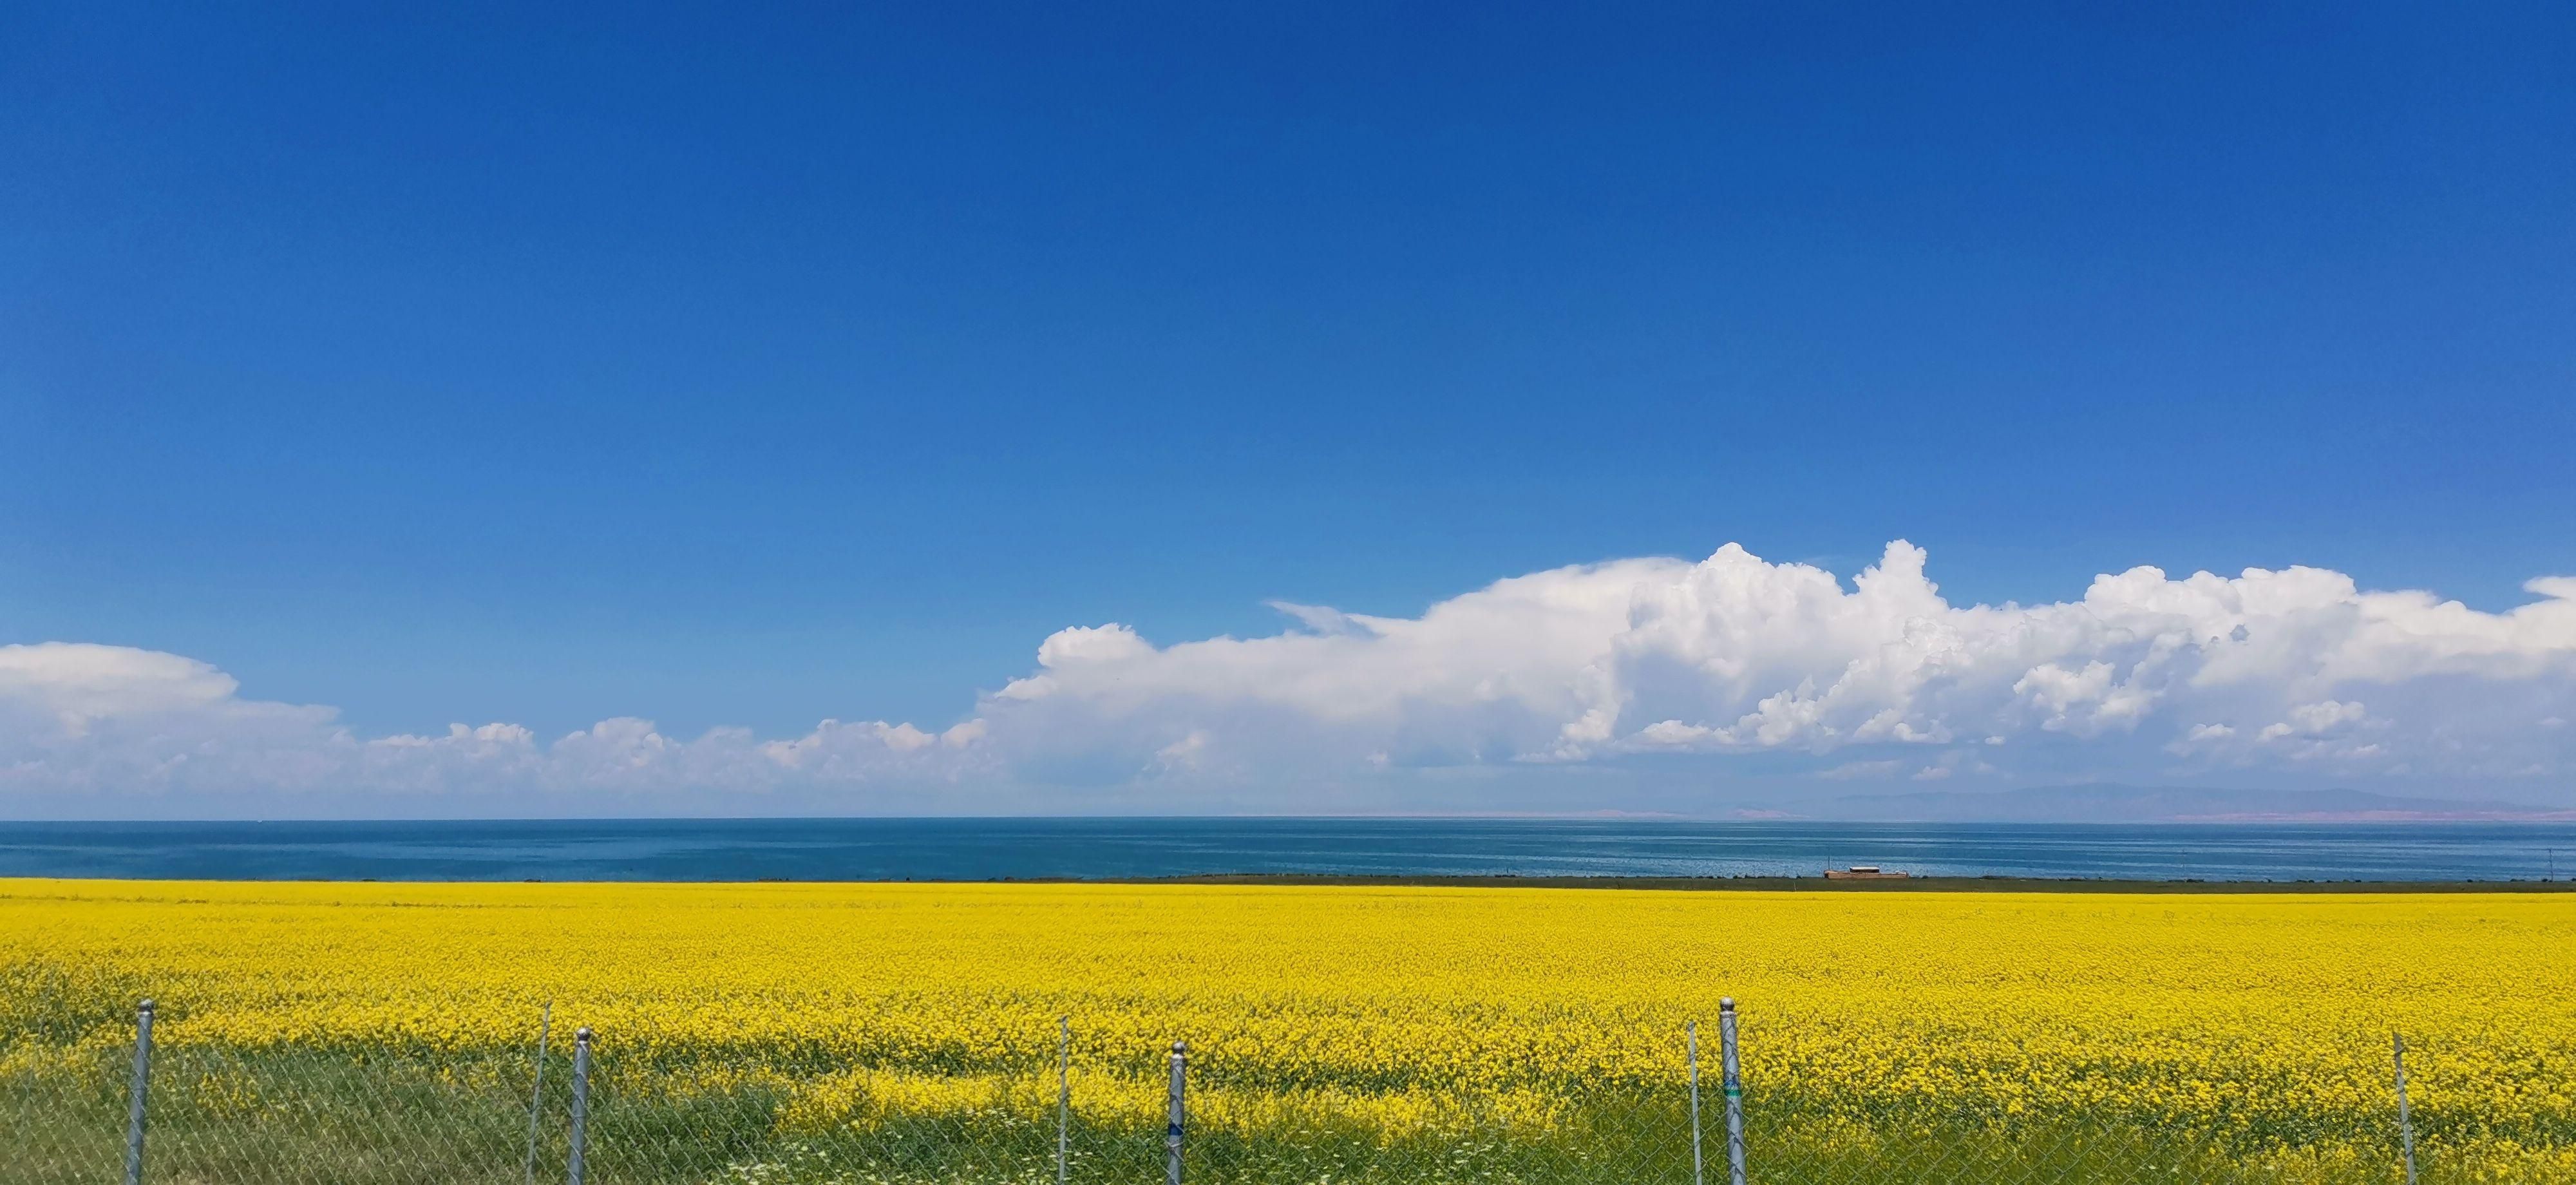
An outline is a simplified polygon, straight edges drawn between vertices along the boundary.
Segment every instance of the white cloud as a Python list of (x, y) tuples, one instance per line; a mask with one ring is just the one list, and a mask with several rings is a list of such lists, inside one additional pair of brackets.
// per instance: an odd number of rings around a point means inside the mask
[(1905, 763), (1894, 759), (1847, 762), (1817, 771), (1811, 776), (1827, 780), (1883, 780), (1893, 777), (1902, 771)]
[(2307, 567), (2173, 578), (2152, 567), (2097, 577), (2078, 601), (1953, 606), (1927, 577), (1925, 552), (1901, 541), (1848, 583), (1812, 565), (1766, 562), (1731, 544), (1698, 563), (1655, 558), (1568, 567), (1506, 579), (1400, 618), (1277, 602), (1292, 624), (1277, 635), (1153, 644), (1123, 623), (1064, 629), (1039, 644), (1036, 669), (984, 696), (972, 716), (941, 731), (905, 723), (824, 721), (804, 735), (765, 739), (732, 727), (679, 738), (640, 718), (615, 718), (550, 740), (506, 722), (418, 735), (357, 737), (328, 708), (252, 699), (222, 670), (176, 654), (74, 643), (0, 646), (0, 790), (62, 794), (147, 789), (451, 795), (477, 790), (669, 796), (904, 787), (1018, 787), (1020, 806), (1048, 786), (1229, 787), (1272, 805), (1296, 806), (1299, 786), (1332, 779), (1382, 779), (1474, 770), (1576, 786), (1576, 766), (1882, 780), (2087, 776), (2564, 778), (2576, 734), (2576, 577), (2531, 580), (2532, 603), (2492, 614), (2416, 591), (2364, 592), (2343, 574)]
[(1153, 771), (1167, 773), (1185, 773), (1200, 768), (1207, 747), (1208, 735), (1203, 731), (1194, 731), (1181, 739), (1158, 749), (1150, 766)]
[(238, 682), (207, 664), (173, 654), (104, 645), (53, 642), (34, 645), (0, 646), (0, 698), (42, 705), (66, 733), (79, 735), (96, 719), (226, 708), (232, 705)]
[(906, 724), (823, 722), (803, 737), (763, 742), (741, 729), (719, 728), (687, 740), (666, 735), (649, 720), (616, 717), (547, 742), (517, 724), (450, 725), (444, 733), (360, 738), (338, 723), (333, 709), (241, 698), (236, 681), (206, 664), (166, 653), (114, 646), (51, 643), (0, 646), (0, 792), (190, 792), (218, 796), (247, 792), (325, 795), (510, 793), (686, 795), (704, 791), (757, 791), (799, 786), (863, 786), (885, 781), (936, 782), (973, 770), (984, 722), (968, 721), (937, 737)]
[[(2547, 738), (2576, 691), (2576, 578), (2541, 578), (2525, 586), (2543, 599), (2497, 614), (2416, 592), (2363, 592), (2344, 574), (2307, 567), (2173, 578), (2152, 567), (2097, 577), (2081, 600), (2031, 605), (1951, 605), (1925, 575), (1925, 552), (1900, 541), (1847, 585), (1815, 566), (1768, 563), (1731, 544), (1699, 564), (1639, 559), (1520, 576), (1434, 605), (1418, 618), (1372, 617), (1301, 605), (1283, 606), (1302, 627), (1258, 639), (1217, 638), (1156, 648), (1122, 625), (1065, 631), (1041, 646), (1040, 670), (985, 702), (997, 738), (1025, 755), (1068, 744), (1129, 754), (1136, 767), (1186, 736), (1202, 751), (1252, 753), (1296, 768), (1356, 761), (1376, 753), (1410, 765), (1599, 761), (1656, 753), (1829, 755), (1894, 747), (1978, 745), (1997, 755), (2075, 744), (2109, 774), (2166, 774), (2175, 755), (2201, 770), (2335, 758), (2359, 772), (2395, 768), (2460, 776), (2567, 770), (2567, 745)], [(1819, 771), (1876, 767), (1820, 759)]]
[(2299, 705), (2290, 709), (2288, 715), (2300, 731), (2313, 735), (2321, 735), (2364, 720), (2366, 711), (2364, 705), (2357, 702), (2344, 702), (2329, 700), (2318, 703)]

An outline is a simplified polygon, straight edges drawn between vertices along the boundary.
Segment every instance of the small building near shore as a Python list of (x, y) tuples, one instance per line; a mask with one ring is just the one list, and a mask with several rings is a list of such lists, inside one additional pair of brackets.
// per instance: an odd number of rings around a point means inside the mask
[(1908, 879), (1911, 875), (1907, 872), (1885, 870), (1876, 865), (1854, 865), (1846, 869), (1826, 869), (1823, 875), (1828, 880)]

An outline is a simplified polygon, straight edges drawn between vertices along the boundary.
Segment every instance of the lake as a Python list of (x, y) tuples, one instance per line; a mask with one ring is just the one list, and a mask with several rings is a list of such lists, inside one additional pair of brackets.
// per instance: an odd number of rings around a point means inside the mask
[(337, 822), (0, 822), (0, 875), (217, 879), (546, 880), (988, 880), (1014, 878), (1126, 878), (1218, 874), (1637, 876), (1815, 875), (1825, 867), (1869, 862), (1924, 875), (2241, 880), (2502, 880), (2576, 876), (2576, 824), (2483, 823), (2158, 825), (1914, 824), (1561, 819), (1016, 818)]

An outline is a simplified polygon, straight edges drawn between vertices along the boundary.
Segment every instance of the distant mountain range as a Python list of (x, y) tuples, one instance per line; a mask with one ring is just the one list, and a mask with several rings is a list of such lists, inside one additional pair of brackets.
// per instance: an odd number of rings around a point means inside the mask
[(2069, 785), (1994, 792), (1939, 792), (1847, 796), (1772, 810), (1739, 812), (1745, 817), (1894, 822), (2003, 822), (2060, 823), (2470, 821), (2576, 821), (2576, 811), (2504, 802), (2399, 797), (2348, 789), (2266, 791), (2111, 785)]

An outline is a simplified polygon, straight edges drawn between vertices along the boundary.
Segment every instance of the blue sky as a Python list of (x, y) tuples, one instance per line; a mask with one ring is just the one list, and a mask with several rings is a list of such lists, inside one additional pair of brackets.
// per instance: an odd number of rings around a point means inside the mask
[[(2428, 589), (2492, 616), (2536, 599), (2524, 581), (2576, 572), (2576, 15), (2562, 5), (2167, 6), (2115, 13), (1882, 6), (1646, 10), (957, 6), (754, 14), (713, 8), (147, 10), (106, 4), (12, 9), (0, 38), (0, 643), (70, 642), (184, 657), (238, 681), (237, 699), (324, 707), (361, 740), (505, 721), (545, 738), (631, 715), (685, 738), (723, 724), (790, 739), (822, 720), (911, 722), (931, 734), (977, 719), (1060, 629), (1121, 624), (1154, 645), (1295, 630), (1271, 599), (1407, 620), (1498, 579), (1631, 556), (1707, 557), (1723, 544), (1852, 577), (1898, 538), (1922, 547), (1947, 604), (2077, 602), (2100, 573), (2318, 567), (2368, 590)], [(965, 776), (1040, 781), (1272, 722), (1211, 709), (1089, 756), (1058, 746)], [(2361, 676), (2371, 687), (2467, 676), (2509, 702), (2563, 702), (2568, 658), (2548, 623), (2503, 674), (2432, 664)], [(1581, 805), (1585, 772), (1532, 773), (1516, 727), (1478, 725), (1478, 741), (1429, 744), (1420, 769), (1495, 769)], [(2318, 675), (2236, 723), (2173, 719), (2140, 753), (2368, 697)], [(2291, 778), (2266, 765), (2167, 771), (2114, 750), (1992, 776)], [(1775, 757), (1712, 740), (1717, 754), (1612, 768), (1645, 784), (1774, 771)], [(1672, 709), (1679, 727), (1725, 730), (1735, 692)], [(2564, 792), (2563, 740), (2541, 748), (2539, 795)]]

